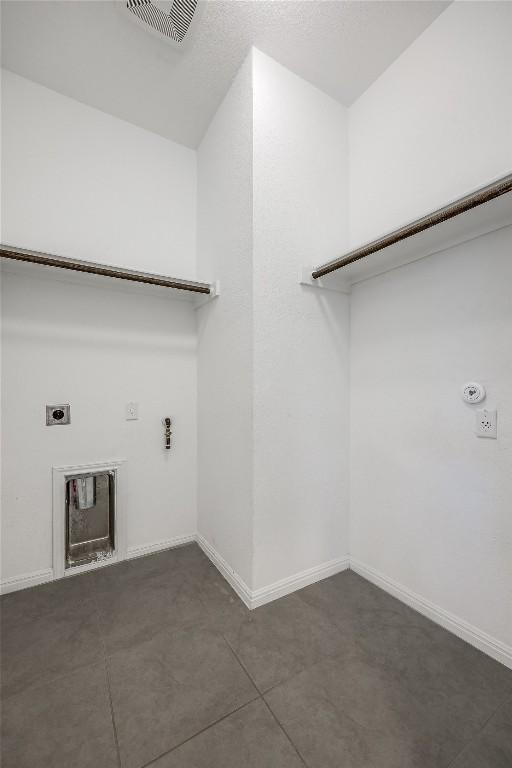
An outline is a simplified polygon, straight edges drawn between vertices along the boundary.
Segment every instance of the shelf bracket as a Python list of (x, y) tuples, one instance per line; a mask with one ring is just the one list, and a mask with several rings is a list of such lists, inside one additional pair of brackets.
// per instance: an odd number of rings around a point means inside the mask
[(221, 281), (217, 280), (209, 284), (210, 288), (210, 294), (198, 294), (194, 299), (193, 308), (194, 310), (198, 309), (203, 306), (210, 303), (217, 298), (220, 294), (220, 282)]
[(340, 293), (347, 294), (351, 294), (351, 286), (339, 273), (335, 274), (329, 274), (328, 276), (315, 279), (311, 276), (314, 268), (311, 266), (306, 267), (302, 267), (299, 272), (299, 284), (317, 289), (333, 291)]

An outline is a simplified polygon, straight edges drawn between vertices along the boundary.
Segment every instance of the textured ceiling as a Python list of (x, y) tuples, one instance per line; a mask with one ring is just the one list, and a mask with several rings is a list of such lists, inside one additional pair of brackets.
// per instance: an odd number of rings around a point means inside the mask
[(32, 1), (4, 0), (2, 4), (2, 63), (6, 68), (75, 99), (191, 147), (197, 146), (237, 70), (253, 45), (347, 106), (354, 101), (447, 6), (448, 2), (426, 1), (349, 2), (342, 0), (207, 0), (192, 44), (183, 52), (176, 52), (164, 41), (146, 32), (130, 20), (122, 2), (86, 0)]

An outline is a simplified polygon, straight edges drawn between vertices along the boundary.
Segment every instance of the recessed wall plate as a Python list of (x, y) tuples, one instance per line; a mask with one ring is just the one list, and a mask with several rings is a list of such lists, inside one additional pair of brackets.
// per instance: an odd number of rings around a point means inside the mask
[(46, 426), (61, 425), (66, 425), (70, 424), (70, 404), (62, 404), (60, 405), (46, 405)]

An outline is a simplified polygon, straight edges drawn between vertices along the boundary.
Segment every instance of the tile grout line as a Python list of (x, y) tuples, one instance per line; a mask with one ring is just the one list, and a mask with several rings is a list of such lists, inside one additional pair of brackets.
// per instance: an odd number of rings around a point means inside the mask
[(266, 700), (263, 692), (261, 692), (257, 685), (234, 649), (226, 638), (222, 633), (222, 636), (236, 659), (255, 687), (260, 693), (260, 698), (270, 713), (279, 728), (282, 732), (296, 754), (305, 767), (305, 768), (309, 768), (304, 758), (274, 713)]
[(103, 662), (107, 684), (107, 689), (114, 739), (116, 750), (118, 768), (122, 768), (122, 763), (121, 759), (119, 742), (113, 704), (111, 686), (110, 674), (108, 664), (107, 648), (105, 639), (101, 629), (101, 614), (96, 595), (94, 595), (94, 603), (99, 636), (103, 651)]
[[(276, 688), (289, 682), (306, 670), (314, 666), (318, 663), (321, 663), (324, 659), (319, 659), (308, 667), (292, 673), (288, 676), (267, 688), (261, 689), (253, 678), (227, 638), (223, 633), (220, 633), (226, 643), (238, 662), (245, 672), (259, 693), (261, 697), (263, 697)], [(324, 658), (337, 658), (335, 657), (327, 656)]]
[(111, 689), (110, 675), (109, 671), (107, 658), (105, 656), (104, 663), (105, 670), (107, 681), (107, 686), (112, 724), (115, 744), (116, 748), (118, 763), (119, 768), (122, 766), (119, 741), (118, 736), (114, 710)]
[(262, 700), (273, 718), (280, 729), (305, 767), (305, 768), (309, 768), (307, 763), (300, 751), (291, 738), (271, 708), (269, 704), (266, 700), (264, 696), (261, 696)]
[[(221, 636), (231, 653), (239, 664), (254, 687), (258, 693), (260, 697), (264, 695), (265, 692), (260, 690), (260, 689), (245, 665), (240, 658), (225, 634), (214, 627), (211, 628)], [(199, 598), (205, 610), (208, 621), (210, 620), (209, 617), (208, 608), (203, 598), (200, 593)]]
[(473, 735), (454, 757), (446, 766), (445, 768), (449, 768), (455, 764), (458, 759), (471, 744), (476, 741), (485, 729), (489, 723), (499, 712), (509, 704), (512, 703), (512, 697), (502, 702), (485, 721), (478, 731)]
[[(198, 592), (199, 604), (202, 608), (201, 612), (210, 631), (223, 640), (254, 688), (254, 697), (199, 730), (178, 744), (165, 751), (139, 767), (143, 768), (153, 766), (163, 758), (233, 715), (261, 699), (303, 765), (308, 768), (308, 764), (279, 720), (265, 697), (272, 691), (288, 682), (308, 668), (324, 661), (322, 657), (298, 672), (294, 672), (290, 677), (278, 682), (266, 689), (262, 685), (258, 686), (239, 655), (242, 651), (238, 648), (239, 644), (237, 640), (228, 640), (230, 633), (230, 627), (215, 627), (215, 617), (222, 618), (222, 608), (211, 613), (206, 591), (199, 587)], [(123, 764), (121, 757), (112, 694), (111, 675), (109, 663), (113, 654), (109, 652), (108, 634), (102, 619), (105, 615), (102, 605), (101, 594), (94, 593), (90, 605), (91, 614), (94, 613), (94, 621), (91, 626), (97, 625), (98, 637), (100, 644), (98, 648), (97, 660), (78, 667), (62, 674), (58, 679), (68, 676), (78, 670), (97, 665), (102, 661), (105, 672), (113, 732), (117, 753), (117, 765), (121, 768)], [(449, 768), (457, 764), (461, 756), (474, 745), (493, 719), (508, 705), (512, 702), (512, 689), (504, 691), (505, 699), (495, 707), (491, 713), (477, 729), (474, 733), (453, 757), (443, 764), (443, 768)], [(190, 629), (196, 624), (196, 620), (189, 619), (193, 624), (185, 623), (182, 628), (186, 630)], [(340, 636), (344, 635), (337, 623), (333, 621), (333, 627)], [(325, 659), (336, 658), (340, 655), (338, 651), (332, 656), (328, 653)], [(108, 715), (104, 726), (108, 732)], [(402, 626), (392, 624), (388, 626), (397, 626), (402, 632)], [(34, 688), (47, 684), (39, 682)], [(167, 627), (163, 626), (159, 631), (167, 631)], [(10, 694), (15, 697), (21, 692)], [(115, 677), (115, 667), (111, 674)], [(321, 610), (315, 606), (315, 610)], [(225, 630), (228, 636), (224, 635)]]
[[(302, 755), (284, 728), (281, 724), (265, 699), (264, 694), (260, 689), (246, 667), (223, 632), (218, 632), (224, 641), (234, 658), (238, 663), (255, 689), (258, 695), (254, 698), (221, 718), (202, 729), (184, 741), (144, 764), (141, 768), (148, 768), (165, 755), (172, 753), (181, 746), (185, 744), (255, 701), (261, 700), (282, 733), (298, 757), (305, 768), (309, 767)], [(200, 595), (200, 600), (208, 617), (208, 609)]]
[(234, 714), (240, 711), (249, 705), (262, 698), (261, 695), (257, 695), (252, 699), (244, 703), (233, 710), (212, 722), (189, 737), (162, 753), (153, 758), (148, 762), (143, 764), (140, 768), (147, 768), (155, 763), (163, 757), (173, 752), (202, 734), (214, 727)]
[(242, 669), (258, 693), (260, 697), (263, 696), (263, 692), (260, 689), (251, 675), (226, 637), (223, 633), (220, 633), (223, 639), (231, 653)]
[[(140, 768), (148, 768), (166, 755), (170, 754), (182, 746), (208, 730), (214, 727), (221, 722), (250, 704), (262, 698), (262, 696), (258, 688), (249, 673), (241, 662), (222, 632), (219, 632), (212, 628), (223, 639), (231, 653), (242, 668), (247, 677), (255, 689), (256, 694), (253, 698), (209, 724), (170, 749), (165, 751), (141, 766)], [(198, 597), (206, 616), (207, 624), (210, 625), (210, 622), (208, 609), (199, 591)]]

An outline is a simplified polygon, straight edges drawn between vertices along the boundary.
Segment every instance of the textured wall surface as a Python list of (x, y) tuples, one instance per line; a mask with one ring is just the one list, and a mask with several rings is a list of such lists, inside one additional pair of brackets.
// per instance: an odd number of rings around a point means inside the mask
[(505, 2), (455, 2), (446, 9), (370, 87), (350, 108), (351, 243), (355, 245), (373, 238), (450, 201), (512, 170), (512, 107), (510, 73), (512, 69), (512, 47), (509, 42), (512, 25), (512, 4)]
[[(194, 534), (196, 522), (196, 341), (195, 320), (191, 306), (152, 295), (147, 287), (143, 292), (116, 287), (83, 285), (52, 276), (41, 276), (40, 268), (29, 267), (2, 274), (2, 547), (3, 551), (2, 580), (52, 567), (52, 466), (125, 458), (126, 509), (127, 548), (167, 541), (175, 537)], [(71, 425), (55, 427), (45, 427), (45, 404), (71, 403)], [(169, 415), (173, 418), (174, 445), (171, 451), (164, 451), (162, 417)], [(125, 404), (131, 400), (139, 403), (139, 421), (125, 421)]]
[(346, 144), (340, 141), (340, 131), (346, 131), (347, 110), (258, 51), (253, 51), (224, 101), (199, 149), (199, 269), (221, 277), (222, 298), (199, 311), (199, 530), (251, 589), (261, 589), (279, 580), (347, 555), (348, 545), (348, 298), (339, 294), (322, 296), (297, 284), (300, 265), (320, 259), (345, 246), (347, 234), (346, 178), (347, 168)]
[[(390, 578), (505, 643), (512, 644), (512, 509), (512, 355), (512, 304), (510, 300), (512, 228), (508, 227), (356, 285), (352, 295), (351, 332), (351, 555)], [(483, 407), (498, 408), (498, 440), (478, 438), (473, 432), (475, 407), (463, 403), (459, 392), (465, 381), (479, 381), (488, 389)]]
[(347, 236), (347, 112), (341, 105), (258, 51), (254, 51), (254, 422), (255, 447), (254, 466), (255, 502), (254, 587), (258, 588), (348, 554), (348, 345), (349, 317), (348, 296), (298, 285), (298, 275), (301, 265), (317, 263), (344, 249)]
[[(24, 269), (6, 261), (2, 287), (3, 537), (3, 580), (50, 568), (52, 526), (51, 467), (55, 464), (85, 463), (127, 456), (128, 497), (127, 528), (128, 547), (142, 546), (195, 532), (196, 523), (196, 333), (194, 312), (189, 305), (162, 298), (162, 294), (115, 281), (86, 282), (68, 273), (25, 265)], [(2, 241), (43, 251), (184, 276), (195, 276), (195, 227), (196, 153), (4, 71), (2, 81)], [(44, 426), (45, 404), (71, 403), (72, 426), (50, 429)], [(170, 454), (164, 452), (161, 419), (168, 414), (175, 420), (175, 446)], [(140, 421), (125, 422), (124, 409), (127, 401), (139, 401)]]
[(308, 81), (313, 83), (345, 104), (350, 103), (409, 45), (448, 4), (447, 0), (405, 3), (400, 0), (388, 0), (385, 4), (377, 2), (239, 2), (228, 0), (201, 3), (196, 18), (199, 22), (184, 51), (175, 49), (164, 40), (146, 32), (134, 22), (122, 2), (41, 2), (37, 0), (2, 2), (2, 60), (9, 69), (79, 101), (105, 111), (188, 146), (197, 147), (252, 45), (256, 45)]
[[(4, 483), (4, 534), (6, 576), (49, 566), (50, 464), (127, 455), (132, 468), (128, 544), (134, 546), (189, 533), (195, 524), (197, 477), (198, 529), (250, 589), (256, 590), (341, 557), (351, 556), (503, 642), (512, 642), (510, 613), (512, 538), (510, 517), (512, 439), (510, 338), (511, 230), (505, 229), (356, 285), (351, 298), (298, 285), (298, 268), (331, 259), (349, 246), (384, 232), (512, 169), (509, 34), (512, 6), (506, 3), (453, 3), (348, 110), (258, 51), (252, 51), (218, 110), (199, 149), (196, 222), (196, 153), (4, 72), (3, 239), (23, 246), (188, 276), (196, 274), (221, 281), (221, 297), (197, 311), (197, 332), (192, 309), (144, 294), (35, 278), (28, 270), (4, 275), (3, 295)], [(460, 400), (460, 385), (474, 378), (488, 387), (488, 406), (498, 406), (499, 440), (480, 440), (473, 435), (473, 412)], [(69, 399), (75, 419), (67, 432), (42, 427), (44, 403)], [(176, 450), (162, 455), (160, 418), (168, 413), (175, 419)], [(124, 403), (140, 400), (141, 422), (124, 422)], [(196, 337), (198, 345), (198, 469), (196, 473)], [(18, 422), (12, 403), (19, 402), (22, 415)], [(105, 407), (102, 421), (90, 416)]]
[(195, 277), (196, 197), (196, 157), (195, 152), (3, 70), (2, 75), (2, 130), (3, 242), (71, 257), (187, 277)]
[(198, 311), (198, 399), (199, 453), (198, 530), (246, 583), (250, 588), (252, 581), (253, 451), (253, 424), (252, 409), (253, 387), (252, 210), (252, 102), (251, 59), (247, 58), (214, 118), (198, 151), (198, 266), (201, 273), (220, 279), (222, 296)]

